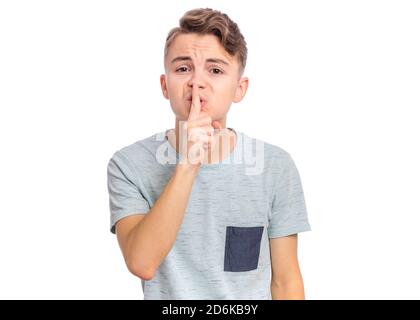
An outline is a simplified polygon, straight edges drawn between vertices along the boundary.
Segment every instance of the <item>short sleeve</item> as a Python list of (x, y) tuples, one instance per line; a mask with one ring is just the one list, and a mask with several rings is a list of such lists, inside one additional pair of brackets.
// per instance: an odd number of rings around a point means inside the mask
[(150, 210), (150, 206), (144, 195), (145, 191), (139, 186), (138, 179), (128, 161), (121, 153), (116, 152), (109, 161), (107, 168), (107, 179), (109, 196), (110, 218), (110, 231), (115, 234), (115, 225), (117, 221), (125, 217), (136, 214), (145, 214)]
[(286, 236), (306, 231), (310, 231), (311, 229), (308, 219), (305, 201), (300, 176), (293, 160), (290, 155), (287, 153), (280, 157), (281, 161), (281, 168), (280, 173), (275, 177), (271, 211), (271, 217), (268, 228), (268, 234), (269, 238), (273, 238)]

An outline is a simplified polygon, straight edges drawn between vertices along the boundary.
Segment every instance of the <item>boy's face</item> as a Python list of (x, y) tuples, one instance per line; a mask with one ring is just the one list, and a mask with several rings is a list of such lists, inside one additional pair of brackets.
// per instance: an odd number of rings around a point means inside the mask
[(201, 111), (206, 113), (214, 120), (220, 121), (222, 127), (226, 127), (226, 115), (232, 102), (240, 102), (245, 95), (248, 85), (248, 79), (244, 77), (240, 78), (238, 59), (229, 55), (221, 45), (218, 38), (213, 35), (202, 35), (194, 33), (190, 34), (181, 34), (176, 37), (169, 48), (165, 62), (165, 74), (160, 77), (162, 91), (165, 98), (169, 99), (172, 109), (176, 116), (177, 120), (187, 120), (191, 105), (192, 85), (196, 84), (199, 89), (199, 96), (204, 102)]

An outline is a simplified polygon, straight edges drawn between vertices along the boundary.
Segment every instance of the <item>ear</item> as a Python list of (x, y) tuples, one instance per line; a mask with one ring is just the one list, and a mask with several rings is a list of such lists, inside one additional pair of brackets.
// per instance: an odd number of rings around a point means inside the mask
[(168, 99), (169, 99), (168, 90), (167, 91), (166, 77), (163, 73), (160, 77), (160, 81), (162, 92), (165, 98)]
[(236, 89), (235, 94), (233, 101), (234, 102), (236, 103), (241, 101), (244, 97), (247, 91), (249, 83), (249, 79), (246, 77), (241, 77), (238, 83), (238, 85)]

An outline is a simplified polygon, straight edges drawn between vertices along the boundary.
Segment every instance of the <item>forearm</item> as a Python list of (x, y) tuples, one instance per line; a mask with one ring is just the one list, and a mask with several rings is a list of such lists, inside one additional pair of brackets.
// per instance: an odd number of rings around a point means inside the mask
[(303, 281), (301, 276), (297, 276), (293, 279), (291, 279), (286, 282), (281, 282), (272, 280), (271, 285), (271, 292), (273, 300), (304, 300), (305, 298)]
[(150, 211), (131, 231), (128, 238), (126, 251), (129, 256), (128, 260), (132, 261), (136, 264), (141, 264), (140, 269), (147, 269), (152, 275), (169, 252), (172, 247), (179, 229), (182, 222), (194, 181), (199, 168), (195, 166), (183, 165), (177, 165), (173, 175)]

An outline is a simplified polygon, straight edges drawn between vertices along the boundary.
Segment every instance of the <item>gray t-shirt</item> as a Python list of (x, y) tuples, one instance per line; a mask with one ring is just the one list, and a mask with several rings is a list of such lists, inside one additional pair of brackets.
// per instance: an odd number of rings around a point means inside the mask
[[(220, 163), (202, 165), (193, 186), (183, 220), (174, 244), (169, 253), (159, 267), (153, 279), (148, 281), (141, 281), (145, 299), (271, 299), (271, 265), (269, 245), (269, 239), (298, 233), (310, 230), (302, 187), (298, 171), (289, 153), (274, 145), (252, 138), (236, 130), (237, 142), (233, 151)], [(156, 201), (172, 175), (175, 167), (179, 160), (179, 155), (166, 138), (165, 132), (160, 132), (121, 149), (114, 154), (108, 164), (108, 184), (111, 218), (111, 232), (115, 232), (115, 223), (122, 218), (135, 214), (147, 214)]]

